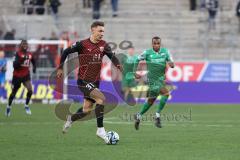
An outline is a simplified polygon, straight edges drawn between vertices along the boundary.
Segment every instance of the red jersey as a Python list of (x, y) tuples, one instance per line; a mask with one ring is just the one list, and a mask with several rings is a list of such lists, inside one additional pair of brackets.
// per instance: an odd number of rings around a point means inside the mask
[(14, 63), (14, 67), (13, 76), (16, 77), (24, 77), (28, 75), (29, 73), (30, 75), (29, 66), (30, 68), (30, 63), (33, 62), (33, 56), (31, 52), (27, 52), (25, 53), (21, 51), (17, 51), (19, 52), (16, 52)]
[(99, 41), (98, 43), (94, 43), (90, 41), (90, 38), (89, 38), (78, 42), (77, 42), (70, 47), (65, 50), (64, 51), (61, 57), (61, 63), (65, 63), (64, 62), (67, 57), (67, 55), (76, 52), (78, 52), (79, 62), (79, 67), (78, 78), (89, 82), (93, 82), (98, 81), (100, 80), (100, 76), (102, 63), (103, 56), (106, 55), (111, 59), (114, 64), (117, 68), (120, 64), (117, 58), (113, 54), (111, 49), (104, 40)]

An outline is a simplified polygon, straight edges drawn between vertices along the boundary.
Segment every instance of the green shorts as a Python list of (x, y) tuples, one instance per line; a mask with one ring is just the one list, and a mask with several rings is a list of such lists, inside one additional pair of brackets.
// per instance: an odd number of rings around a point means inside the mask
[(123, 79), (122, 82), (122, 88), (129, 88), (137, 86), (136, 85), (136, 83), (135, 79)]
[(149, 85), (148, 94), (147, 94), (149, 98), (152, 97), (158, 97), (160, 93), (160, 89), (165, 87), (166, 86), (165, 81), (159, 81), (156, 83), (157, 82), (147, 84)]

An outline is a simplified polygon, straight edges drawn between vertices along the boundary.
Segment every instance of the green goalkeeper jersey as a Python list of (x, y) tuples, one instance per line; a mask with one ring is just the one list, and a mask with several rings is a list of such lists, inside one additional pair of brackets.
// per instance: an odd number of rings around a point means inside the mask
[(139, 54), (136, 64), (140, 63), (139, 62), (139, 61), (144, 60), (146, 61), (147, 69), (147, 76), (149, 84), (150, 85), (158, 85), (158, 83), (163, 83), (161, 82), (165, 80), (165, 76), (166, 70), (167, 62), (173, 62), (173, 60), (168, 49), (166, 48), (160, 48), (159, 52), (155, 52), (152, 47), (151, 49), (150, 49), (145, 50), (140, 56)]

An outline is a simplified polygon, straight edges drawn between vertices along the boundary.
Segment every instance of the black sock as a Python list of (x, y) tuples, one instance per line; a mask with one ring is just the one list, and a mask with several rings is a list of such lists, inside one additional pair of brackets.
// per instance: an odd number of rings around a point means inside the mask
[(24, 104), (28, 105), (32, 95), (32, 91), (28, 91), (27, 94), (26, 103)]
[(11, 106), (13, 100), (15, 96), (14, 92), (13, 94), (12, 92), (9, 98), (8, 105), (9, 106)]
[(97, 127), (100, 127), (98, 128), (103, 127), (103, 123), (104, 113), (104, 105), (97, 104), (96, 106), (95, 113), (97, 121)]
[(71, 116), (71, 119), (73, 122), (78, 120), (81, 119), (87, 115), (88, 114), (83, 112), (83, 108), (79, 108), (81, 109), (78, 109), (76, 113)]

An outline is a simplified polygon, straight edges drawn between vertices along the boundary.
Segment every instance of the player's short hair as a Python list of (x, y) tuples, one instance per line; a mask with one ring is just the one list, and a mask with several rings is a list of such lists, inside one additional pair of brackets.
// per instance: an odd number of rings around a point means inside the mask
[(96, 21), (91, 24), (91, 29), (96, 27), (100, 26), (104, 27), (104, 22), (100, 21)]
[(27, 40), (23, 39), (22, 39), (20, 43), (20, 44), (25, 43), (27, 43)]
[(153, 41), (154, 40), (160, 40), (161, 42), (161, 38), (157, 36), (154, 36), (152, 39), (152, 43)]

